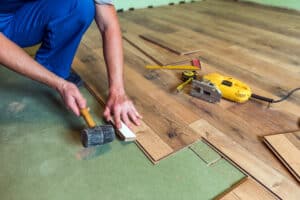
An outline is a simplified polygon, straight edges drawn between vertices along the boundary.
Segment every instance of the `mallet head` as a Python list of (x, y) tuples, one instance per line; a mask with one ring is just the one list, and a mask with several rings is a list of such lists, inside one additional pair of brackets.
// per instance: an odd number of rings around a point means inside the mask
[(100, 126), (96, 126), (93, 128), (85, 128), (81, 133), (81, 140), (84, 147), (88, 147), (105, 144), (111, 142), (115, 139), (115, 131), (112, 125), (102, 125)]

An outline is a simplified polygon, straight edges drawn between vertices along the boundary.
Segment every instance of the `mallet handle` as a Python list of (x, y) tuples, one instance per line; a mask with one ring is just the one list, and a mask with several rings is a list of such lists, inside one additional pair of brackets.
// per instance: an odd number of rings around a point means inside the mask
[(86, 122), (88, 124), (89, 128), (94, 128), (96, 125), (92, 117), (89, 112), (88, 108), (83, 108), (85, 109), (81, 109), (80, 112), (82, 116)]

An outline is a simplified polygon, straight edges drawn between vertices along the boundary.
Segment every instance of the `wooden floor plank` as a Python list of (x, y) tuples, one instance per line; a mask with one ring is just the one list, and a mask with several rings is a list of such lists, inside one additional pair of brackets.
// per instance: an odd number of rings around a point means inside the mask
[(179, 63), (183, 61), (188, 61), (191, 59), (183, 56), (179, 56), (176, 54), (167, 50), (163, 49), (152, 43), (144, 40), (137, 35), (127, 32), (123, 33), (123, 37), (126, 41), (149, 57), (150, 58), (159, 65), (167, 65), (170, 63)]
[(155, 44), (171, 51), (178, 54), (179, 55), (185, 55), (197, 52), (200, 50), (200, 47), (192, 41), (189, 41), (188, 37), (183, 40), (179, 40), (179, 38), (173, 33), (169, 34), (165, 34), (163, 35), (157, 34), (142, 34), (140, 37), (147, 41), (149, 41)]
[[(299, 16), (294, 17), (294, 21), (290, 16), (286, 21), (281, 15), (281, 17), (284, 23), (274, 23), (274, 19), (278, 19), (278, 16), (271, 15), (271, 12), (267, 11), (262, 12), (262, 11), (250, 8), (241, 4), (228, 1), (206, 1), (201, 7), (207, 11), (203, 11), (208, 14), (220, 16), (224, 18), (251, 26), (255, 26), (275, 32), (291, 36), (292, 37), (299, 37), (300, 32), (299, 28), (299, 24), (296, 23), (299, 19)], [(255, 15), (252, 14), (255, 13)]]
[(246, 171), (249, 175), (253, 177), (261, 183), (280, 198), (283, 199), (297, 200), (299, 198), (300, 194), (299, 186), (279, 173), (267, 164), (261, 161), (254, 156), (246, 149), (241, 146), (237, 143), (231, 140), (223, 133), (211, 125), (205, 120), (201, 118), (201, 120), (194, 122), (189, 126), (200, 134), (212, 145), (218, 150), (224, 154), (231, 159), (233, 163), (234, 163), (242, 169)]
[[(138, 24), (136, 24), (130, 21), (124, 17), (121, 17), (120, 20), (123, 32), (123, 38), (132, 45), (142, 52), (147, 56), (160, 65), (167, 65), (173, 63), (175, 63), (190, 60), (189, 58), (185, 56), (181, 56), (171, 51), (163, 49), (156, 45), (151, 42), (145, 41), (144, 39), (140, 38), (140, 35), (150, 33), (155, 34), (156, 32), (152, 30), (150, 30), (143, 26)], [(168, 28), (168, 25), (164, 23), (163, 25)], [(126, 16), (124, 14), (120, 16)]]
[(216, 198), (216, 200), (254, 200), (252, 199), (259, 200), (273, 200), (278, 199), (274, 196), (262, 186), (257, 183), (256, 181), (251, 178), (244, 178), (247, 179), (243, 181), (231, 190), (225, 194), (223, 194)]
[(300, 183), (300, 131), (296, 132), (286, 133), (267, 136), (264, 137), (264, 140), (267, 145), (284, 164), (290, 171)]

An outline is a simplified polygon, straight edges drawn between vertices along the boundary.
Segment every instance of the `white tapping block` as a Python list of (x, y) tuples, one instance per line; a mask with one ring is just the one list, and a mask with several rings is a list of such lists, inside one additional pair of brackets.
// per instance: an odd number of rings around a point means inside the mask
[(118, 133), (117, 133), (121, 138), (122, 139), (127, 142), (131, 141), (135, 141), (136, 140), (136, 136), (135, 133), (133, 133), (122, 121), (121, 123), (121, 127), (122, 128), (118, 129), (117, 130)]

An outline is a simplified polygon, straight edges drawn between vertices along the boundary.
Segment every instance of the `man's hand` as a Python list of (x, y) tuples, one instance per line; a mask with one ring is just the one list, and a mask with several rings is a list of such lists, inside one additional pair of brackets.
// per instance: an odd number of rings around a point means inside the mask
[(86, 100), (84, 99), (76, 85), (67, 81), (63, 81), (57, 89), (64, 101), (67, 108), (71, 110), (75, 115), (80, 116), (80, 109), (86, 108)]
[(121, 128), (121, 121), (122, 121), (130, 128), (132, 128), (132, 124), (136, 125), (140, 125), (140, 119), (142, 118), (140, 114), (138, 113), (133, 104), (128, 98), (125, 93), (126, 92), (110, 92), (110, 93), (104, 112), (104, 116), (107, 121), (111, 121), (113, 117), (116, 126), (118, 129)]

